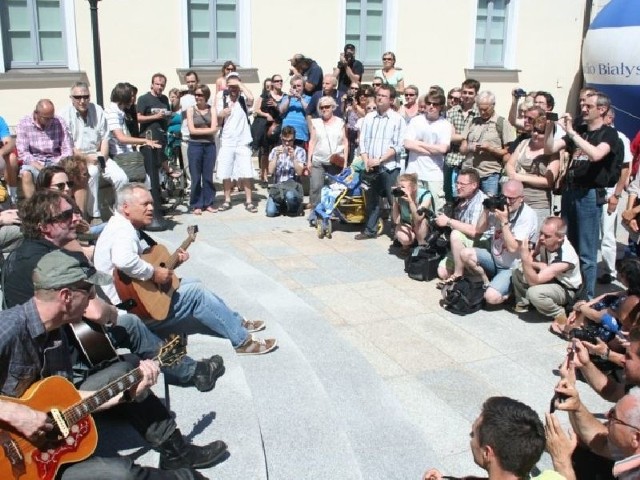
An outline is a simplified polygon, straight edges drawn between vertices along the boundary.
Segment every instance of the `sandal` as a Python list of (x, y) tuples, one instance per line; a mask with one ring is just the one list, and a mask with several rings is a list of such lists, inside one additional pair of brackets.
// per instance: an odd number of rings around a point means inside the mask
[(258, 210), (256, 206), (251, 203), (246, 203), (245, 206), (245, 210), (252, 213), (257, 213)]
[(192, 213), (195, 215), (202, 215), (202, 210), (199, 208), (195, 208), (197, 209), (194, 209)]
[(549, 332), (563, 340), (567, 341), (571, 340), (569, 335), (564, 329), (562, 326), (554, 322), (550, 325), (549, 330)]
[(206, 207), (205, 211), (211, 213), (217, 213), (218, 211), (218, 209), (212, 206), (207, 206), (209, 207)]
[(218, 209), (219, 212), (230, 210), (232, 207), (230, 203), (225, 201)]
[(438, 289), (442, 289), (446, 286), (452, 284), (462, 278), (462, 276), (454, 275), (451, 276), (445, 280), (441, 281), (436, 284), (436, 288)]

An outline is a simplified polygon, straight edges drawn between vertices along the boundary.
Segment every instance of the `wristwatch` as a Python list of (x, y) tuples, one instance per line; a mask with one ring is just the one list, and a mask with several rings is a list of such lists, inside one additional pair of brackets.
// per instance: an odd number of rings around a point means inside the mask
[(610, 349), (607, 345), (607, 347), (605, 353), (598, 356), (603, 360), (607, 360), (609, 359)]
[(449, 218), (446, 224), (446, 226), (450, 228), (452, 227), (451, 222), (451, 218)]
[(618, 193), (614, 193), (614, 195), (612, 195), (618, 199), (620, 199), (622, 196), (622, 194)]

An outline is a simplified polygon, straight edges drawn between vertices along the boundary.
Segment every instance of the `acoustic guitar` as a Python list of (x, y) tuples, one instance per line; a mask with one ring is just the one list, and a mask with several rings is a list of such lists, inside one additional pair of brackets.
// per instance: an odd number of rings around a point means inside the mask
[[(164, 285), (158, 285), (150, 279), (145, 281), (132, 278), (115, 268), (114, 273), (114, 284), (119, 297), (123, 301), (131, 299), (136, 302), (136, 306), (130, 311), (143, 319), (165, 320), (168, 315), (172, 296), (179, 286), (180, 280), (176, 275), (172, 275), (172, 281)], [(178, 262), (178, 253), (180, 249), (185, 250), (195, 241), (199, 226), (195, 225), (187, 227), (188, 237), (172, 255), (164, 246), (157, 244), (150, 247), (144, 254), (140, 257), (155, 267), (159, 266), (173, 270)]]
[[(90, 414), (113, 397), (126, 390), (141, 380), (143, 376), (141, 370), (137, 368), (112, 382), (86, 399), (82, 399), (79, 393), (71, 383), (63, 377), (57, 376), (48, 377), (33, 384), (20, 399), (0, 396), (3, 401), (18, 403), (40, 411), (47, 412), (54, 426), (53, 430), (35, 445), (21, 435), (11, 426), (0, 423), (0, 479), (5, 480), (53, 480), (60, 466), (64, 464), (81, 461), (89, 457), (96, 448), (98, 438), (94, 421)], [(180, 336), (176, 336), (161, 348), (155, 360), (162, 366), (170, 365), (181, 359), (187, 352)]]

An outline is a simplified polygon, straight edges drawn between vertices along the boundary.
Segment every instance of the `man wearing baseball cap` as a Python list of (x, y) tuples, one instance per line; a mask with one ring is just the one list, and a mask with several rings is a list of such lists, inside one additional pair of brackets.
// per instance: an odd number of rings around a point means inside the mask
[[(95, 285), (107, 285), (112, 278), (66, 252), (58, 250), (42, 256), (33, 272), (34, 297), (22, 305), (0, 312), (0, 394), (9, 397), (21, 397), (32, 384), (47, 377), (57, 374), (73, 381), (72, 363), (68, 351), (68, 339), (62, 326), (80, 319), (90, 299), (95, 296)], [(149, 388), (157, 382), (159, 367), (152, 360), (142, 360), (139, 365), (143, 377), (138, 383), (104, 403), (101, 410), (119, 405), (123, 413), (127, 410), (129, 415), (136, 415), (140, 423), (146, 423), (145, 438), (161, 452), (161, 464), (164, 470), (136, 465), (130, 459), (118, 456), (106, 458), (94, 457), (63, 467), (61, 479), (89, 478), (98, 479), (199, 479), (206, 478), (192, 469), (211, 465), (222, 458), (226, 452), (226, 445), (220, 440), (204, 447), (196, 447), (183, 442), (178, 446), (178, 436), (182, 437), (169, 413), (161, 402), (149, 392)], [(39, 445), (54, 428), (47, 412), (32, 408), (27, 403), (17, 403), (0, 399), (0, 422), (7, 423), (32, 444)], [(123, 361), (118, 361), (91, 375), (77, 386), (81, 397), (86, 398), (105, 385), (133, 369), (133, 365)], [(46, 399), (53, 404), (55, 398)]]

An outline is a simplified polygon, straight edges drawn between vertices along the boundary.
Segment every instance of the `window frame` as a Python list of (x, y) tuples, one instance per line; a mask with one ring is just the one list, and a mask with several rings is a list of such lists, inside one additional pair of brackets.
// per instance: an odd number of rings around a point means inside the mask
[[(47, 64), (36, 65), (22, 64), (18, 66), (8, 65), (8, 61), (6, 52), (8, 49), (6, 42), (8, 42), (3, 26), (4, 24), (0, 25), (0, 74), (13, 70), (22, 70), (26, 71), (39, 69), (58, 70), (79, 71), (79, 66), (76, 25), (75, 17), (75, 5), (73, 0), (60, 0), (63, 17), (63, 41), (65, 48), (65, 59), (66, 63), (57, 65)], [(1, 7), (3, 13), (6, 12), (5, 8), (8, 8), (6, 4)]]
[[(472, 69), (503, 70), (511, 70), (515, 68), (515, 62), (517, 26), (519, 7), (519, 2), (512, 0), (505, 0), (506, 5), (505, 19), (506, 23), (505, 32), (503, 38), (503, 55), (502, 64), (492, 65), (478, 62), (475, 54), (479, 2), (479, 0), (475, 2), (475, 8), (472, 9), (472, 18), (473, 32), (471, 40), (470, 58), (469, 63)], [(486, 31), (490, 31), (488, 22)], [(495, 0), (488, 0), (489, 3)], [(485, 42), (489, 39), (485, 38)]]
[[(250, 25), (250, 0), (236, 0), (236, 23), (235, 27), (236, 37), (237, 58), (211, 59), (196, 63), (192, 63), (192, 55), (190, 44), (191, 27), (189, 18), (190, 6), (190, 0), (184, 0), (181, 4), (184, 29), (185, 33), (183, 36), (183, 64), (184, 68), (197, 68), (214, 67), (221, 66), (226, 60), (233, 60), (236, 64), (245, 66), (250, 65), (250, 46), (251, 42), (250, 35), (251, 30)], [(212, 42), (213, 53), (216, 51), (216, 31), (214, 27), (215, 23), (215, 12), (217, 0), (208, 0), (210, 10), (209, 21), (209, 42)]]
[[(398, 7), (398, 0), (382, 0), (382, 51), (380, 55), (387, 51), (394, 51), (397, 39)], [(364, 68), (379, 68), (381, 65), (381, 57), (375, 61), (368, 62), (364, 60), (366, 57), (366, 38), (363, 42), (363, 37), (366, 37), (366, 31), (361, 28), (359, 45), (356, 52), (356, 58), (363, 63)], [(347, 0), (342, 0), (339, 5), (341, 22), (340, 29), (340, 52), (345, 44), (354, 42), (347, 40), (346, 22), (347, 24)], [(360, 4), (360, 18), (361, 26), (366, 18), (366, 5), (368, 0), (359, 0)], [(361, 8), (364, 2), (365, 8)]]

